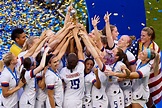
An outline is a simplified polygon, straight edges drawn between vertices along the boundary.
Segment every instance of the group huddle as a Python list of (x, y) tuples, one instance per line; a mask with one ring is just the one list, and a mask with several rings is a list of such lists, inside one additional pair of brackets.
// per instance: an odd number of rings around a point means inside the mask
[(18, 28), (13, 30), (11, 38), (16, 42), (11, 47), (9, 52), (3, 55), (2, 65), (0, 71), (0, 80), (2, 91), (0, 102), (0, 108), (143, 108), (147, 104), (149, 108), (153, 108), (154, 104), (158, 103), (161, 98), (161, 82), (157, 81), (162, 79), (161, 71), (160, 54), (160, 49), (154, 41), (155, 35), (153, 28), (149, 27), (144, 27), (141, 32), (141, 38), (136, 43), (138, 46), (138, 55), (136, 58), (131, 52), (132, 42), (135, 38), (134, 36), (122, 35), (119, 40), (117, 39), (118, 33), (117, 27), (109, 24), (109, 17), (111, 14), (106, 13), (103, 19), (105, 20), (105, 28), (101, 30), (96, 29), (100, 19), (96, 14), (92, 20), (91, 18), (94, 29), (88, 34), (84, 26), (78, 22), (74, 14), (70, 14), (74, 9), (70, 6), (67, 12), (63, 28), (56, 33), (54, 33), (50, 30), (43, 31), (40, 37), (32, 36), (26, 39), (23, 29)]

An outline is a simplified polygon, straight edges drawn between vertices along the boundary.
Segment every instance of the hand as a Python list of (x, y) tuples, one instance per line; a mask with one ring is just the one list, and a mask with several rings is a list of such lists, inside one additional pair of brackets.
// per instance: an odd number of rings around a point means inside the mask
[(95, 15), (94, 18), (91, 18), (92, 23), (93, 27), (96, 27), (97, 25), (100, 21), (99, 22), (100, 17)]
[(54, 32), (53, 31), (49, 29), (50, 30), (46, 30), (46, 34), (48, 38), (49, 36), (51, 38), (53, 35), (54, 37)]
[(71, 5), (70, 6), (69, 5), (67, 9), (69, 10), (66, 10), (70, 13), (73, 8), (73, 6)]
[(98, 69), (94, 67), (93, 69), (92, 69), (95, 75), (98, 75)]
[(46, 38), (47, 37), (46, 32), (48, 30), (44, 30), (41, 35), (40, 38), (42, 40)]
[(84, 25), (80, 23), (77, 23), (76, 25), (79, 29), (80, 30), (81, 30), (87, 33), (86, 29)]
[(43, 73), (44, 76), (46, 72), (49, 67), (48, 65), (44, 68)]
[(26, 82), (27, 81), (22, 81), (22, 80), (21, 78), (18, 84), (18, 88), (19, 86), (21, 89), (22, 85), (23, 87), (24, 85)]
[(73, 35), (70, 35), (68, 38), (68, 40), (72, 39), (73, 37)]
[(75, 27), (74, 24), (75, 23), (69, 22), (68, 21), (67, 26), (68, 26), (67, 29), (70, 30), (74, 28)]
[(82, 36), (81, 37), (86, 35), (86, 33), (82, 30), (80, 30), (78, 34), (78, 35)]
[(107, 68), (104, 72), (106, 76), (115, 76), (115, 72), (114, 72), (110, 70), (107, 70)]
[(111, 14), (110, 12), (110, 14), (107, 12), (104, 17), (105, 22), (109, 22), (109, 18)]
[(127, 69), (126, 65), (121, 65), (121, 70), (123, 70)]
[(45, 49), (44, 53), (46, 53), (47, 54), (50, 49), (51, 48), (47, 46)]

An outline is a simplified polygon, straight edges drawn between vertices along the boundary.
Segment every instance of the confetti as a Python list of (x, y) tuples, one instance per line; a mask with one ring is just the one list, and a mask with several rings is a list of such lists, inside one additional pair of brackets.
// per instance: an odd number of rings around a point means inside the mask
[(158, 10), (158, 12), (162, 12), (162, 10)]
[(143, 26), (145, 26), (145, 24), (143, 23), (140, 24)]
[(118, 16), (118, 13), (115, 13), (112, 15), (117, 16)]
[[(51, 0), (48, 2), (38, 2), (38, 0), (0, 0), (0, 7), (4, 7), (2, 8), (4, 9), (0, 10), (0, 36), (4, 36), (2, 37), (0, 37), (0, 52), (4, 52), (5, 53), (10, 47), (13, 42), (11, 39), (11, 33), (13, 29), (17, 27), (24, 28), (25, 31), (28, 36), (33, 35), (39, 36), (43, 30), (47, 29), (51, 29), (55, 32), (57, 32), (63, 26), (64, 22), (63, 23), (66, 13), (66, 8), (70, 5), (70, 1), (67, 1), (63, 2), (63, 0)], [(76, 8), (77, 12), (77, 16), (79, 19), (80, 22), (81, 20), (85, 23), (82, 24), (86, 25), (87, 13), (85, 0), (74, 0), (73, 5)], [(0, 54), (0, 59), (2, 55), (3, 54)], [(7, 47), (2, 47), (5, 46)], [(1, 41), (2, 39), (2, 43)]]
[(153, 18), (154, 21), (159, 20), (157, 18)]

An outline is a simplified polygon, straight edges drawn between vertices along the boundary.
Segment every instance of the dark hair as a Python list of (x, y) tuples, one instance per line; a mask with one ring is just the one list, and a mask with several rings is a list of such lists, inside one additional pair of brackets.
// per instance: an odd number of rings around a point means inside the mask
[(103, 44), (107, 44), (108, 42), (107, 41), (107, 37), (103, 35), (102, 37), (101, 35), (101, 41)]
[(117, 54), (115, 55), (119, 57), (117, 61), (123, 61), (124, 64), (128, 67), (130, 67), (129, 60), (128, 62), (127, 56), (123, 51), (121, 48), (117, 48), (118, 50)]
[(24, 84), (26, 81), (26, 80), (24, 76), (26, 71), (28, 70), (29, 71), (32, 64), (32, 62), (30, 58), (28, 57), (29, 58), (25, 58), (23, 62), (23, 65), (24, 67), (21, 72), (20, 77), (20, 78)]
[[(43, 52), (40, 51), (36, 57), (36, 66), (39, 66), (43, 55)], [(47, 64), (52, 60), (50, 59), (56, 56), (54, 54), (50, 54), (46, 56), (45, 66), (49, 65)]]
[(21, 28), (17, 28), (13, 30), (11, 35), (11, 39), (15, 41), (16, 38), (19, 38), (19, 34), (21, 34), (25, 31)]
[[(102, 35), (106, 35), (106, 25), (101, 31)], [(116, 26), (114, 25), (110, 25), (110, 27), (111, 33), (113, 31)]]
[(78, 62), (78, 58), (76, 54), (74, 53), (70, 53), (67, 58), (67, 68), (71, 70), (72, 73), (72, 68), (73, 70), (76, 66)]
[(153, 28), (154, 27), (145, 27), (141, 30), (147, 32), (148, 36), (151, 36), (151, 40), (155, 40), (155, 32)]
[(85, 62), (84, 63), (85, 65), (87, 61), (91, 60), (93, 63), (93, 67), (95, 63), (93, 58), (86, 58)]

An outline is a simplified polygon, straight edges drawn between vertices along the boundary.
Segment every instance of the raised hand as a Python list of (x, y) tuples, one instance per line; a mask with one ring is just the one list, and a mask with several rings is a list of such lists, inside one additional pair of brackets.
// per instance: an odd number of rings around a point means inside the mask
[(91, 18), (92, 23), (93, 27), (96, 27), (97, 25), (100, 21), (99, 22), (100, 17), (95, 15), (94, 18)]
[(23, 87), (26, 82), (26, 80), (23, 80), (21, 78), (18, 84), (18, 88), (19, 86), (21, 89), (22, 85)]
[(71, 12), (72, 9), (73, 11), (73, 6), (72, 5), (68, 6), (67, 10), (68, 8), (68, 10), (66, 11)]
[(47, 46), (45, 49), (44, 53), (48, 53), (48, 52), (50, 49), (51, 48)]
[(109, 22), (109, 18), (112, 13), (108, 14), (110, 13), (107, 12), (104, 17), (105, 22)]
[(98, 73), (98, 69), (94, 67), (93, 69), (92, 69), (95, 75), (99, 74)]
[(48, 36), (46, 34), (47, 30), (44, 30), (41, 35), (40, 38), (42, 40), (46, 38)]
[(75, 23), (69, 22), (65, 25), (66, 29), (72, 30), (70, 29), (73, 29), (75, 27), (74, 24)]

